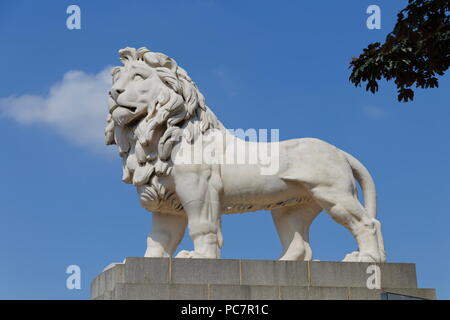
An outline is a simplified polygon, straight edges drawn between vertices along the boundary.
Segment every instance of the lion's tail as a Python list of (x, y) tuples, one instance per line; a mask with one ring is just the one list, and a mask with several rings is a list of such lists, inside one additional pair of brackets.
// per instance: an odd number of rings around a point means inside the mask
[(359, 183), (363, 192), (364, 202), (364, 206), (369, 217), (375, 219), (377, 214), (376, 207), (376, 191), (375, 184), (369, 172), (361, 162), (351, 155), (343, 151), (344, 154), (352, 169), (353, 174), (355, 178)]
[(378, 244), (382, 261), (386, 261), (386, 256), (384, 247), (384, 243), (381, 232), (381, 224), (376, 218), (377, 213), (376, 202), (376, 189), (375, 184), (372, 177), (367, 169), (361, 162), (351, 155), (341, 150), (345, 156), (350, 165), (352, 169), (353, 175), (360, 185), (363, 192), (365, 210), (374, 223), (376, 231)]

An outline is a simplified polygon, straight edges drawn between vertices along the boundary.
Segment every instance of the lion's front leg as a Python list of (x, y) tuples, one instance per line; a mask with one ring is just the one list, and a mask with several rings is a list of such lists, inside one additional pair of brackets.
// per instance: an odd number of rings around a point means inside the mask
[(154, 213), (152, 219), (152, 229), (147, 238), (147, 247), (144, 257), (171, 257), (182, 240), (187, 223), (187, 218), (185, 214), (178, 214)]
[(194, 251), (182, 251), (175, 257), (184, 258), (220, 258), (220, 248), (222, 245), (222, 239), (220, 223), (220, 195), (222, 187), (218, 166), (186, 165), (174, 169), (176, 192), (180, 200), (187, 215), (188, 221), (189, 234), (194, 244)]

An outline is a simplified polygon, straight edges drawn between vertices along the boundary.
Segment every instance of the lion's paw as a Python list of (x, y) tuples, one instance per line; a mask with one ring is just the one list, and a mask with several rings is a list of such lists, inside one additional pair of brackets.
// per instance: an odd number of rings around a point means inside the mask
[(363, 254), (358, 251), (354, 251), (354, 252), (347, 254), (343, 260), (343, 262), (366, 262), (373, 263), (378, 261), (371, 255), (367, 254)]
[(182, 250), (174, 257), (177, 258), (193, 258), (200, 259), (209, 258), (204, 255), (198, 252), (194, 251)]
[(176, 258), (190, 258), (191, 251), (185, 250), (183, 250), (179, 252), (175, 257)]
[(358, 261), (359, 257), (359, 251), (355, 251), (348, 254), (344, 257), (343, 262), (360, 262)]

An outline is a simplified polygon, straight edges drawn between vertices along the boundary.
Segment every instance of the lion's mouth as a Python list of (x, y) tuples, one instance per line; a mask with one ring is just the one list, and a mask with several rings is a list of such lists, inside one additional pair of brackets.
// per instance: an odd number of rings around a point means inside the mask
[(137, 107), (129, 106), (121, 105), (117, 105), (117, 107), (119, 107), (127, 109), (134, 113), (137, 109)]
[(138, 108), (137, 106), (134, 106), (130, 104), (120, 104), (115, 101), (111, 95), (111, 92), (109, 98), (108, 103), (109, 107), (109, 111), (111, 114), (118, 108), (120, 108), (128, 110), (132, 112), (133, 113), (135, 113)]
[(126, 105), (122, 105), (118, 104), (111, 108), (111, 113), (113, 118), (118, 124), (120, 126), (130, 125), (139, 120), (145, 115), (147, 111), (145, 107)]
[(125, 105), (115, 104), (110, 108), (110, 113), (113, 113), (114, 110), (118, 108), (121, 108), (126, 109), (132, 112), (133, 113), (135, 113), (137, 109), (137, 107), (129, 105)]

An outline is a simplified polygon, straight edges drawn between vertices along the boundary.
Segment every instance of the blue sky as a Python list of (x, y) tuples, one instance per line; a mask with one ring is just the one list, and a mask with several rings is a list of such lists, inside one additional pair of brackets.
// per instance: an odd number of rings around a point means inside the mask
[[(228, 128), (280, 128), (280, 138), (315, 137), (325, 140), (353, 154), (368, 167), (376, 182), (378, 193), (378, 216), (382, 223), (389, 262), (412, 262), (417, 264), (419, 287), (436, 287), (439, 299), (450, 298), (450, 249), (448, 202), (450, 193), (449, 102), (450, 79), (441, 77), (439, 89), (418, 90), (413, 103), (397, 103), (394, 83), (381, 82), (381, 92), (374, 95), (352, 85), (348, 80), (348, 62), (371, 42), (383, 40), (394, 24), (397, 12), (406, 5), (406, 1), (234, 1), (203, 0), (165, 1), (1, 1), (0, 29), (2, 72), (0, 91), (0, 173), (0, 299), (88, 299), (90, 282), (108, 263), (121, 261), (127, 256), (143, 256), (151, 215), (139, 206), (134, 188), (121, 182), (121, 161), (114, 148), (102, 145), (108, 83), (108, 67), (119, 63), (116, 51), (125, 46), (146, 47), (168, 54), (187, 70), (205, 96), (207, 103)], [(282, 250), (269, 212), (258, 212), (250, 214), (223, 217), (224, 244), (222, 258), (276, 259)], [(315, 259), (337, 261), (357, 246), (348, 231), (333, 221), (325, 212), (313, 224), (311, 235)], [(66, 290), (66, 267), (73, 264), (80, 265), (82, 273), (82, 290)], [(81, 30), (67, 30), (66, 25), (66, 7), (75, 3), (81, 7)], [(371, 3), (381, 6), (381, 30), (366, 29), (366, 9)], [(179, 249), (191, 249), (191, 240), (185, 237)]]

